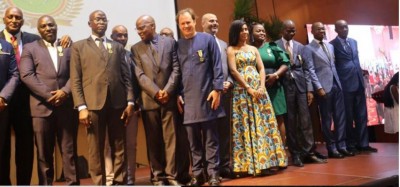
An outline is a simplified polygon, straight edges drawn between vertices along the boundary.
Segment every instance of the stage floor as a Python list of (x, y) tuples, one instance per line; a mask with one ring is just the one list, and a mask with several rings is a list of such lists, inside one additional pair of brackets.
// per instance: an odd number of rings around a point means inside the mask
[[(305, 164), (305, 166), (301, 168), (292, 166), (289, 166), (286, 170), (280, 171), (276, 174), (262, 177), (248, 177), (236, 179), (224, 179), (220, 185), (236, 186), (261, 185), (265, 186), (288, 185), (294, 185), (298, 186), (311, 185), (323, 186), (330, 185), (340, 185), (349, 186), (360, 185), (396, 175), (399, 175), (399, 147), (398, 143), (371, 143), (372, 146), (378, 149), (378, 153), (366, 153), (357, 155), (353, 157), (347, 157), (343, 159), (328, 159), (328, 164)], [(136, 185), (151, 185), (149, 178), (149, 169), (147, 166), (142, 168), (138, 168), (136, 174)], [(91, 179), (81, 179), (81, 185), (92, 185)], [(317, 145), (317, 150), (326, 155), (326, 150), (324, 145)], [(63, 185), (63, 183), (55, 183), (55, 185)]]

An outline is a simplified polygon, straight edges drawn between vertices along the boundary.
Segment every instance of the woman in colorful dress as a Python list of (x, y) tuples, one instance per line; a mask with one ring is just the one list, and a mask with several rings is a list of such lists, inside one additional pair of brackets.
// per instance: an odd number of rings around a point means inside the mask
[(286, 137), (284, 121), (284, 116), (287, 112), (286, 101), (285, 97), (284, 88), (280, 80), (279, 79), (284, 76), (289, 67), (290, 61), (285, 52), (273, 42), (266, 42), (266, 34), (264, 26), (258, 23), (252, 25), (250, 29), (250, 37), (251, 45), (255, 46), (258, 50), (260, 54), (265, 70), (266, 74), (266, 86), (268, 89), (268, 93), (271, 99), (272, 103), (275, 113), (279, 129), (284, 145), (286, 144)]
[(265, 73), (258, 49), (246, 43), (249, 35), (248, 28), (244, 21), (240, 20), (235, 20), (231, 25), (229, 33), (229, 46), (227, 50), (229, 69), (234, 79), (232, 120), (232, 136), (233, 140), (232, 145), (233, 171), (237, 174), (241, 174), (245, 173), (251, 175), (258, 176), (270, 173), (269, 169), (278, 167), (285, 168), (287, 165), (287, 159), (277, 125), (273, 108), (265, 87)]

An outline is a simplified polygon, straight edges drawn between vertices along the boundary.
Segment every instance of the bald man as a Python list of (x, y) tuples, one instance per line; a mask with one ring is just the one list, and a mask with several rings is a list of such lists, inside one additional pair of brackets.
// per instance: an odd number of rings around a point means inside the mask
[[(137, 140), (138, 124), (138, 113), (135, 113), (130, 121), (128, 126), (126, 128), (126, 146), (127, 150), (126, 151), (128, 164), (127, 162), (127, 185), (134, 185), (135, 181), (136, 161)], [(112, 30), (111, 39), (121, 44), (126, 47), (128, 39), (128, 31), (126, 27), (122, 25), (116, 25)], [(133, 86), (134, 95), (137, 96), (140, 94), (140, 90), (137, 79), (134, 73), (134, 63), (132, 59), (131, 51), (126, 50), (125, 59), (129, 66), (131, 72), (132, 88)]]
[(96, 10), (91, 13), (89, 17), (88, 25), (91, 29), (91, 35), (87, 38), (74, 43), (71, 54), (71, 89), (75, 106), (79, 111), (79, 123), (85, 126), (89, 148), (89, 173), (95, 185), (106, 185), (106, 180), (104, 155), (105, 133), (108, 133), (109, 142), (112, 152), (114, 176), (113, 185), (121, 185), (126, 184), (125, 130), (133, 114), (134, 98), (130, 70), (125, 58), (125, 49), (121, 44), (110, 40), (105, 37), (105, 33), (107, 29), (108, 23), (106, 14), (100, 10)]
[[(313, 89), (316, 93), (321, 117), (322, 132), (325, 140), (329, 158), (344, 158), (344, 156), (354, 156), (353, 152), (347, 150), (346, 144), (345, 119), (345, 112), (342, 88), (335, 66), (334, 51), (333, 46), (323, 40), (325, 36), (325, 30), (324, 26), (321, 22), (317, 22), (312, 25), (312, 33), (314, 37), (313, 41), (309, 44), (308, 44), (304, 50), (304, 58), (306, 65), (309, 68), (311, 83), (312, 81)], [(331, 132), (331, 124), (333, 118), (335, 132)]]
[(290, 67), (283, 78), (283, 83), (285, 90), (285, 95), (287, 103), (287, 115), (285, 118), (287, 141), (289, 150), (291, 154), (293, 166), (304, 167), (303, 162), (322, 163), (326, 163), (325, 159), (318, 158), (315, 153), (315, 150), (312, 124), (308, 107), (311, 103), (314, 97), (311, 89), (312, 87), (311, 80), (306, 77), (309, 73), (309, 69), (305, 66), (303, 66), (303, 59), (302, 55), (304, 48), (302, 44), (292, 39), (295, 35), (296, 31), (295, 23), (291, 20), (285, 20), (283, 23), (282, 38), (276, 41), (276, 43), (280, 48), (285, 49), (290, 58)]
[(166, 27), (162, 29), (161, 29), (159, 34), (162, 36), (174, 38), (173, 39), (175, 39), (174, 37), (174, 33), (173, 32), (170, 28)]
[(367, 125), (368, 118), (365, 91), (364, 79), (358, 56), (357, 41), (351, 38), (348, 38), (348, 34), (349, 30), (347, 22), (344, 20), (338, 20), (335, 24), (335, 30), (339, 36), (329, 42), (333, 45), (335, 54), (335, 63), (339, 78), (342, 84), (345, 104), (346, 118), (346, 142), (348, 149), (354, 152), (364, 151), (367, 152), (377, 152), (377, 149), (369, 146), (369, 141)]
[(135, 64), (135, 72), (141, 91), (139, 100), (141, 105), (144, 126), (146, 137), (147, 150), (151, 171), (151, 181), (153, 185), (165, 185), (167, 181), (169, 185), (180, 185), (177, 180), (177, 174), (176, 163), (181, 161), (176, 159), (176, 117), (177, 112), (176, 103), (176, 92), (178, 84), (178, 77), (180, 76), (179, 65), (176, 50), (176, 41), (169, 37), (162, 36), (156, 33), (156, 25), (152, 16), (144, 15), (138, 18), (136, 22), (136, 29), (141, 40), (132, 46), (131, 50)]

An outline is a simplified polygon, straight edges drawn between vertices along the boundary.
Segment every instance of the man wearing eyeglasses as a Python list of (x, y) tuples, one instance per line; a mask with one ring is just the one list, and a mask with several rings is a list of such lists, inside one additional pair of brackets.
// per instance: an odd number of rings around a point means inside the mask
[(138, 18), (136, 22), (136, 29), (142, 41), (139, 42), (132, 46), (131, 50), (135, 64), (135, 73), (141, 88), (140, 101), (142, 109), (142, 114), (146, 138), (147, 150), (151, 171), (151, 181), (153, 185), (165, 185), (165, 181), (170, 185), (180, 185), (177, 181), (176, 156), (176, 116), (177, 112), (176, 103), (176, 91), (178, 83), (179, 71), (179, 65), (176, 50), (176, 43), (174, 39), (157, 34), (155, 30), (156, 26), (153, 18), (147, 15), (143, 15)]
[(112, 152), (114, 175), (113, 185), (121, 185), (126, 183), (125, 135), (125, 128), (124, 124), (127, 125), (133, 114), (134, 102), (134, 97), (129, 69), (125, 59), (125, 50), (122, 45), (105, 37), (108, 21), (105, 13), (99, 9), (90, 14), (88, 24), (92, 31), (91, 35), (89, 38), (78, 41), (73, 45), (71, 55), (71, 89), (75, 106), (79, 111), (79, 122), (86, 127), (89, 152), (89, 172), (95, 185), (106, 185), (105, 165), (104, 156), (105, 133), (109, 134), (109, 141)]

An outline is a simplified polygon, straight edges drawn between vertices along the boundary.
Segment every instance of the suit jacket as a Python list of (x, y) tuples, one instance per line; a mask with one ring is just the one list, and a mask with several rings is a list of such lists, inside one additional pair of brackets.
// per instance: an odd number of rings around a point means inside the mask
[(179, 65), (176, 50), (176, 41), (171, 38), (158, 35), (158, 53), (157, 58), (153, 57), (152, 52), (148, 44), (143, 41), (137, 43), (130, 48), (133, 55), (133, 59), (135, 63), (135, 73), (141, 88), (141, 97), (140, 101), (142, 105), (142, 110), (151, 110), (159, 108), (160, 104), (154, 99), (157, 92), (162, 89), (168, 92), (170, 97), (169, 102), (165, 105), (170, 106), (174, 106), (176, 102), (174, 98), (176, 95), (176, 91), (178, 84), (178, 78), (180, 75)]
[[(340, 81), (337, 74), (334, 62), (335, 57), (334, 56), (334, 50), (332, 45), (326, 42), (323, 42), (327, 48), (329, 52), (329, 58), (325, 53), (323, 49), (320, 44), (314, 40), (304, 48), (304, 58), (307, 68), (309, 68), (310, 73), (308, 78), (310, 78), (315, 90), (319, 90), (317, 89), (323, 88), (326, 93), (330, 92), (332, 88), (333, 82), (335, 79), (340, 89), (342, 89), (341, 86)], [(311, 88), (308, 89), (311, 90)]]
[(348, 37), (348, 42), (350, 46), (351, 52), (346, 51), (343, 46), (337, 35), (335, 39), (330, 42), (334, 48), (336, 69), (344, 91), (348, 92), (352, 92), (357, 91), (360, 86), (364, 88), (364, 81), (358, 55), (357, 41)]
[[(306, 79), (306, 74), (310, 75), (309, 74), (309, 70), (305, 67), (307, 66), (303, 66), (303, 55), (304, 45), (296, 41), (292, 40), (293, 44), (292, 54), (293, 56), (293, 63), (295, 64), (290, 66), (290, 70), (286, 72), (285, 77), (283, 80), (283, 84), (285, 85), (289, 84), (290, 78), (291, 77), (290, 73), (292, 73), (294, 81), (296, 85), (297, 89), (300, 93), (304, 93), (308, 91), (312, 91), (313, 90), (308, 90), (308, 88), (312, 88), (312, 84), (310, 79)], [(282, 39), (280, 39), (276, 41), (276, 43), (280, 48), (285, 49), (285, 46)]]
[[(35, 34), (33, 34), (25, 32), (21, 32), (21, 35), (22, 45), (24, 45), (41, 39), (41, 37)], [(0, 31), (0, 38), (6, 40), (4, 33), (4, 29), (1, 33)]]
[[(32, 117), (46, 117), (50, 115), (55, 108), (46, 101), (53, 95), (49, 92), (60, 89), (69, 95), (71, 93), (69, 76), (70, 78), (70, 48), (66, 48), (62, 49), (62, 56), (58, 51), (58, 58), (57, 62), (58, 66), (58, 72), (56, 70), (47, 47), (42, 39), (25, 45), (22, 53), (20, 67), (21, 79), (31, 91), (30, 102), (31, 113)], [(67, 107), (72, 108), (72, 99), (70, 98), (65, 101), (61, 107)], [(58, 44), (57, 47), (61, 47)]]
[(227, 43), (222, 40), (221, 40), (217, 38), (217, 42), (219, 43), (221, 54), (222, 69), (223, 71), (224, 81), (228, 81), (232, 83), (233, 83), (233, 80), (230, 74), (228, 66), (227, 57)]
[(135, 64), (133, 60), (133, 56), (131, 52), (127, 50), (124, 51), (126, 52), (125, 57), (126, 61), (130, 69), (129, 70), (130, 76), (131, 78), (133, 91), (135, 98), (134, 97), (135, 103), (137, 101), (140, 94), (140, 87), (136, 76), (134, 72), (135, 72)]
[(7, 102), (9, 102), (15, 90), (19, 83), (19, 74), (13, 48), (11, 44), (10, 44), (6, 41), (2, 39), (0, 39), (0, 43), (1, 47), (0, 52), (0, 97), (4, 98)]
[(92, 37), (78, 41), (72, 45), (70, 68), (71, 89), (75, 107), (86, 105), (89, 110), (99, 110), (103, 108), (106, 103), (107, 96), (109, 100), (110, 107), (117, 109), (125, 107), (128, 101), (133, 101), (134, 99), (131, 80), (130, 77), (129, 67), (125, 60), (125, 50), (122, 45), (111, 40), (106, 40), (107, 43), (108, 53), (106, 57), (103, 56), (100, 49), (92, 38)]

